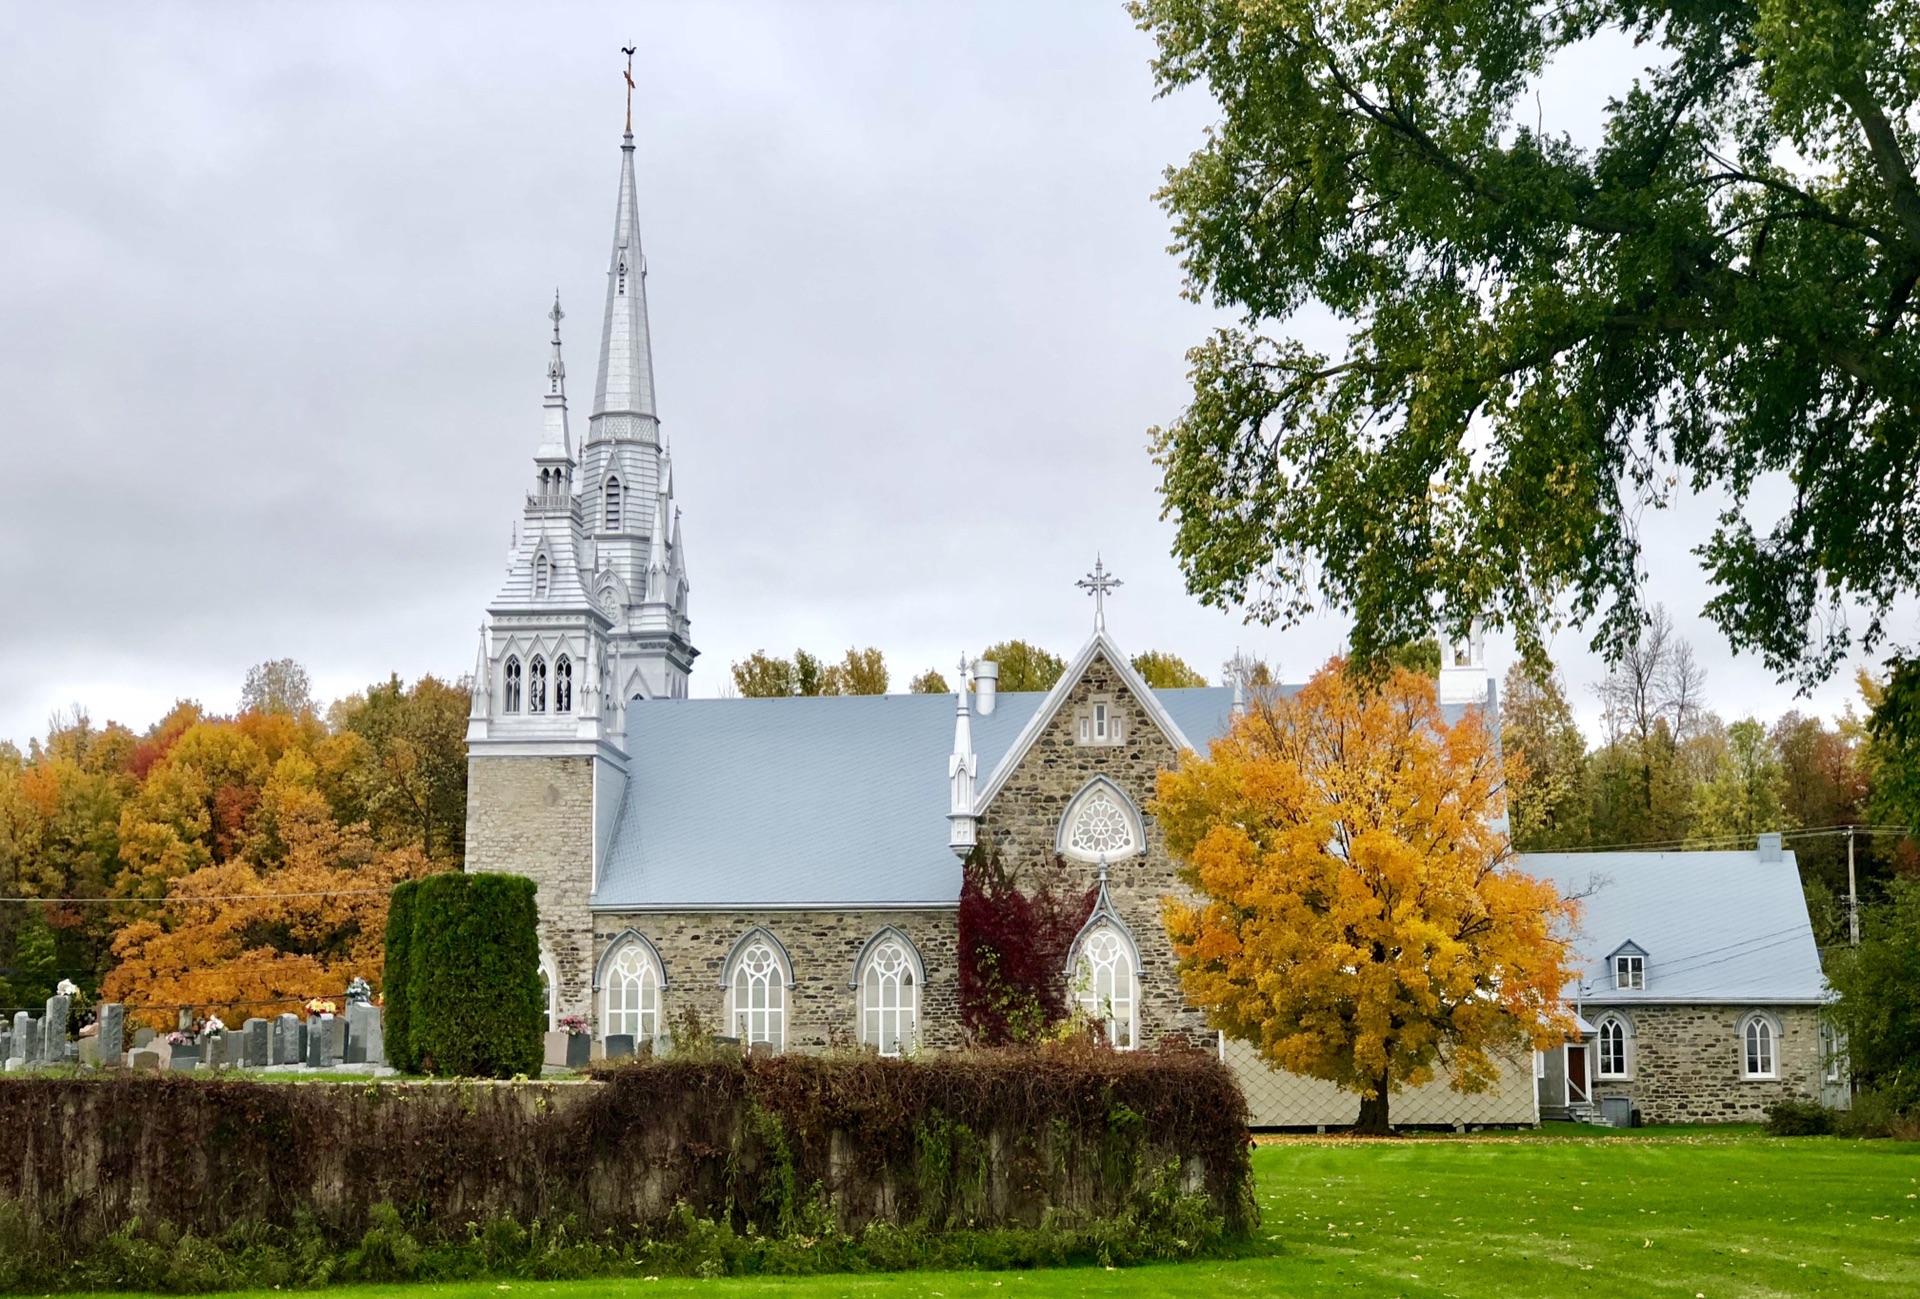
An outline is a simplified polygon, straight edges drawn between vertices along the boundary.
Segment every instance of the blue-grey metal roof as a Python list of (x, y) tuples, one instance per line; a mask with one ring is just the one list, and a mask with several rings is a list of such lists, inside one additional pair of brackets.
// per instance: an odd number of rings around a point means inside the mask
[[(1586, 989), (1577, 993), (1586, 1005), (1672, 1002), (1817, 1002), (1825, 999), (1826, 989), (1794, 855), (1789, 850), (1770, 862), (1754, 851), (1672, 852), (1529, 853), (1520, 855), (1521, 870), (1553, 881), (1564, 894), (1585, 894), (1575, 943)], [(1645, 990), (1617, 990), (1606, 958), (1629, 941), (1645, 951)]]
[[(940, 694), (830, 697), (635, 701), (627, 712), (628, 785), (592, 905), (603, 909), (648, 908), (955, 905), (960, 891), (960, 865), (948, 845), (948, 760), (953, 744), (955, 697)], [(1040, 692), (1006, 692), (990, 716), (972, 715), (971, 733), (981, 775), (994, 769), (1046, 696)], [(1190, 740), (1201, 746), (1225, 727), (1232, 691), (1218, 687), (1155, 692)]]

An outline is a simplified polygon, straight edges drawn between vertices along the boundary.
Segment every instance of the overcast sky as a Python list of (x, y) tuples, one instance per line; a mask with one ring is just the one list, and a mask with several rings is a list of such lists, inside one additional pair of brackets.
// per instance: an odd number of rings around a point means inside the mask
[[(1073, 585), (1100, 552), (1123, 580), (1109, 626), (1126, 647), (1173, 650), (1212, 676), (1238, 646), (1302, 677), (1340, 645), (1345, 628), (1331, 617), (1290, 632), (1249, 627), (1186, 596), (1159, 513), (1145, 431), (1182, 408), (1186, 351), (1215, 321), (1181, 298), (1165, 217), (1150, 198), (1163, 168), (1192, 151), (1212, 113), (1201, 95), (1154, 100), (1147, 42), (1115, 2), (1038, 5), (184, 6), (14, 8), (0, 55), (0, 734), (21, 743), (70, 703), (144, 729), (178, 696), (230, 710), (249, 664), (288, 655), (307, 665), (323, 698), (387, 677), (469, 672), (481, 610), (496, 590), (538, 436), (548, 308), (557, 285), (565, 303), (576, 429), (588, 411), (616, 183), (623, 98), (618, 45), (639, 42), (635, 120), (660, 411), (673, 444), (693, 587), (696, 695), (716, 694), (745, 653), (879, 645), (901, 690), (910, 674), (1001, 638), (1025, 637), (1069, 655), (1089, 633), (1092, 609)], [(1793, 706), (1758, 662), (1732, 659), (1698, 613), (1706, 591), (1685, 551), (1711, 525), (1710, 509), (1649, 520), (1653, 583), (1709, 669), (1708, 696), (1728, 716)], [(1616, 45), (1549, 79), (1542, 117), (1580, 133), (1645, 56)], [(1571, 631), (1555, 646), (1584, 710), (1598, 667)], [(1830, 713), (1853, 693), (1843, 678), (1813, 700)]]

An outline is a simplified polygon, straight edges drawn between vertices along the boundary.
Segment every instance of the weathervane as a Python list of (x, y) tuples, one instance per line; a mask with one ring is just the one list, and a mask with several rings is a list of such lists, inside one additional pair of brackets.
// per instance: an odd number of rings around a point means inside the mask
[(635, 83), (632, 74), (632, 59), (638, 47), (621, 47), (622, 51), (627, 57), (627, 66), (625, 72), (625, 78), (627, 87), (626, 106), (626, 125), (625, 130), (628, 135), (632, 134), (631, 113), (632, 94), (635, 87)]
[(1097, 552), (1094, 571), (1074, 584), (1078, 587), (1087, 591), (1094, 597), (1096, 609), (1095, 626), (1096, 631), (1104, 631), (1104, 597), (1110, 591), (1124, 583), (1107, 572)]

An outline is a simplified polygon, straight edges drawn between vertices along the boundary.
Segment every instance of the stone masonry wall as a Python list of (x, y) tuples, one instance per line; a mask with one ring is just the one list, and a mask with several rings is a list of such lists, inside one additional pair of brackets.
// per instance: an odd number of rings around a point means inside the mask
[[(981, 841), (997, 847), (1007, 865), (1019, 871), (1025, 887), (1048, 875), (1073, 894), (1089, 891), (1098, 879), (1096, 865), (1056, 859), (1054, 847), (1060, 820), (1074, 796), (1096, 775), (1113, 780), (1143, 813), (1147, 854), (1109, 865), (1109, 896), (1136, 941), (1141, 956), (1139, 1029), (1142, 1045), (1150, 1046), (1172, 1034), (1200, 1044), (1215, 1040), (1199, 1011), (1187, 1005), (1179, 985), (1172, 948), (1160, 920), (1160, 900), (1169, 894), (1184, 895), (1159, 827), (1143, 808), (1154, 793), (1157, 773), (1176, 764), (1180, 756), (1102, 654), (1097, 656), (987, 810), (982, 821)], [(1076, 745), (1074, 709), (1095, 694), (1110, 696), (1124, 722), (1124, 743), (1112, 746)]]
[(782, 911), (606, 913), (594, 917), (592, 944), (596, 964), (629, 928), (652, 942), (664, 966), (663, 1016), (670, 1024), (691, 1005), (716, 1032), (732, 1034), (726, 1023), (725, 963), (740, 939), (753, 928), (765, 929), (779, 941), (791, 961), (794, 986), (788, 991), (786, 1043), (789, 1050), (812, 1050), (858, 1043), (858, 995), (852, 983), (855, 961), (870, 938), (890, 925), (911, 940), (925, 968), (920, 995), (921, 1044), (933, 1050), (959, 1047), (957, 910), (909, 911)]
[(589, 757), (517, 757), (481, 755), (469, 758), (466, 870), (518, 874), (536, 881), (542, 944), (558, 968), (558, 1013), (588, 1014), (594, 955), (588, 903), (592, 886), (593, 836), (593, 759)]
[[(1746, 1122), (1764, 1120), (1768, 1107), (1783, 1099), (1820, 1101), (1822, 1060), (1818, 1011), (1810, 1007), (1638, 1005), (1619, 1011), (1629, 1020), (1633, 1034), (1631, 1080), (1594, 1079), (1592, 1093), (1596, 1107), (1605, 1096), (1630, 1096), (1648, 1123)], [(1775, 1042), (1777, 1079), (1744, 1079), (1742, 1024), (1754, 1009), (1770, 1013), (1781, 1030)], [(1596, 1025), (1604, 1011), (1589, 1005), (1583, 1013)], [(1590, 1067), (1597, 1071), (1598, 1049), (1589, 1047)]]

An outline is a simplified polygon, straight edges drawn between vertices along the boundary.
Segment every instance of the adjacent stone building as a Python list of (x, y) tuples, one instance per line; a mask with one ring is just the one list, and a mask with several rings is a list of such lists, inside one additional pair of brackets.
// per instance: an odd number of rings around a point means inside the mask
[(1541, 1113), (1549, 1118), (1601, 1114), (1612, 1100), (1633, 1109), (1648, 1123), (1758, 1121), (1783, 1098), (1846, 1105), (1848, 1093), (1842, 1057), (1822, 1021), (1828, 997), (1796, 863), (1777, 835), (1762, 835), (1755, 851), (1527, 854), (1521, 868), (1555, 881), (1563, 892), (1581, 897), (1580, 977), (1564, 994), (1579, 1012), (1580, 1040), (1540, 1057), (1536, 1071)]

